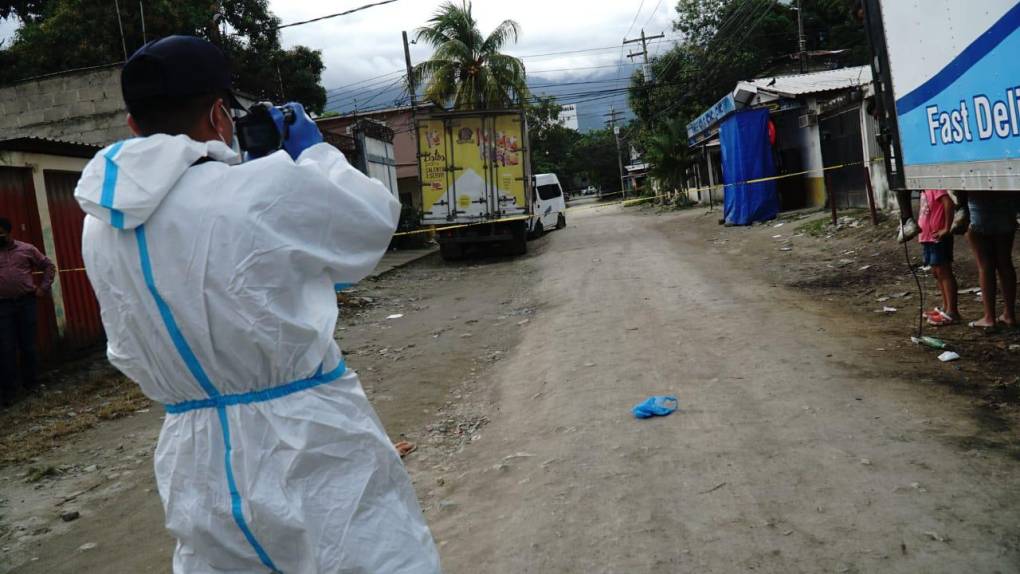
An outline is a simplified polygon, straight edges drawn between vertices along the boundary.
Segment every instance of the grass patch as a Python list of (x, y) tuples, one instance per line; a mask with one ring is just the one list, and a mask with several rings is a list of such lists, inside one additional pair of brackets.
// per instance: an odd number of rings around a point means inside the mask
[(59, 475), (59, 471), (53, 466), (49, 466), (45, 467), (31, 467), (25, 479), (25, 483), (36, 483), (48, 478), (52, 478)]
[(46, 390), (7, 409), (0, 412), (0, 428), (6, 429), (0, 436), (0, 466), (25, 462), (65, 443), (70, 437), (92, 428), (101, 422), (125, 417), (139, 410), (151, 407), (153, 403), (141, 393), (137, 385), (104, 363), (98, 368), (87, 368), (49, 386)]
[(817, 237), (823, 236), (833, 229), (833, 227), (828, 219), (824, 218), (820, 218), (803, 224), (802, 224), (796, 228), (796, 231), (810, 236)]

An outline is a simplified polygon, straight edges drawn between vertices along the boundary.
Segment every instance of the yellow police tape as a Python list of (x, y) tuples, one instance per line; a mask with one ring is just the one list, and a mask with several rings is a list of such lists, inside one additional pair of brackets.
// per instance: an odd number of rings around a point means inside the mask
[[(861, 166), (885, 159), (881, 157), (877, 157), (867, 161), (853, 162), (815, 169), (733, 183), (708, 186), (686, 190), (685, 193), (699, 193), (704, 191), (724, 189), (728, 187), (776, 181), (812, 173), (820, 173), (857, 166)], [(430, 227), (411, 231), (395, 233), (393, 237), (398, 237), (437, 232), (489, 224), (510, 222), (530, 219), (531, 216), (516, 216), (514, 217), (497, 219), (439, 227)], [(643, 196), (639, 198), (614, 202), (571, 207), (566, 210), (570, 211), (597, 208), (604, 208), (616, 206), (632, 206), (668, 196), (664, 194), (650, 196)], [(603, 198), (618, 195), (623, 195), (623, 192), (616, 192), (600, 196)]]

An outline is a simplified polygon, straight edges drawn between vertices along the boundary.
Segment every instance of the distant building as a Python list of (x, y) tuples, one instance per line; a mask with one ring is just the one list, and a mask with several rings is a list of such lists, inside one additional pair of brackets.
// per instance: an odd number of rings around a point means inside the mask
[(576, 131), (579, 130), (579, 124), (577, 108), (575, 104), (563, 105), (558, 117), (559, 124), (565, 127)]
[[(402, 205), (406, 208), (413, 208), (416, 212), (421, 210), (421, 191), (418, 178), (417, 144), (414, 125), (412, 121), (412, 110), (408, 105), (369, 112), (316, 119), (317, 124), (327, 140), (336, 145), (340, 142), (331, 140), (336, 136), (349, 137), (354, 135), (354, 125), (367, 119), (387, 128), (392, 131), (392, 156), (385, 162), (394, 168), (397, 186), (396, 191)], [(432, 106), (418, 106), (418, 119), (426, 117)], [(350, 153), (355, 148), (347, 149), (338, 145), (344, 153)]]
[[(772, 76), (742, 81), (716, 104), (688, 125), (689, 146), (701, 152), (701, 157), (690, 174), (690, 187), (707, 192), (691, 199), (699, 201), (710, 200), (707, 188), (712, 187), (711, 200), (719, 200), (722, 195), (719, 185), (727, 179), (722, 169), (722, 145), (720, 126), (731, 117), (746, 110), (767, 109), (770, 121), (770, 142), (777, 179), (776, 187), (783, 210), (836, 205), (840, 207), (868, 207), (871, 192), (877, 207), (894, 207), (895, 196), (890, 191), (883, 164), (877, 120), (874, 113), (875, 100), (871, 66), (859, 66), (798, 74)], [(729, 174), (730, 179), (739, 181), (740, 177)]]

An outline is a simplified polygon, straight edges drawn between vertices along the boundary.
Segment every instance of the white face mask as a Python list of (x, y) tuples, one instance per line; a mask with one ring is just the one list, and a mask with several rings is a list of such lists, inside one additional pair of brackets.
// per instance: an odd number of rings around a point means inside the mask
[(210, 110), (210, 122), (222, 143), (228, 147), (230, 147), (239, 158), (239, 162), (243, 157), (236, 134), (236, 124), (228, 110), (221, 104), (218, 106), (229, 119), (232, 126), (232, 138), (230, 143), (227, 142), (220, 132), (216, 129), (216, 125), (212, 118), (216, 110)]

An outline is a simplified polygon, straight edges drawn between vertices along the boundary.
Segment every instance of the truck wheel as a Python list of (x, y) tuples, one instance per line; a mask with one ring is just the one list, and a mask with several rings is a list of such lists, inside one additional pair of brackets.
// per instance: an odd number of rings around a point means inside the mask
[(530, 239), (538, 239), (544, 235), (544, 227), (541, 221), (537, 221), (530, 235)]
[(463, 248), (461, 245), (454, 243), (448, 243), (442, 242), (440, 245), (440, 255), (444, 261), (457, 261), (463, 258)]
[(564, 229), (567, 225), (565, 216), (562, 212), (558, 216), (557, 224), (556, 225), (556, 229)]

